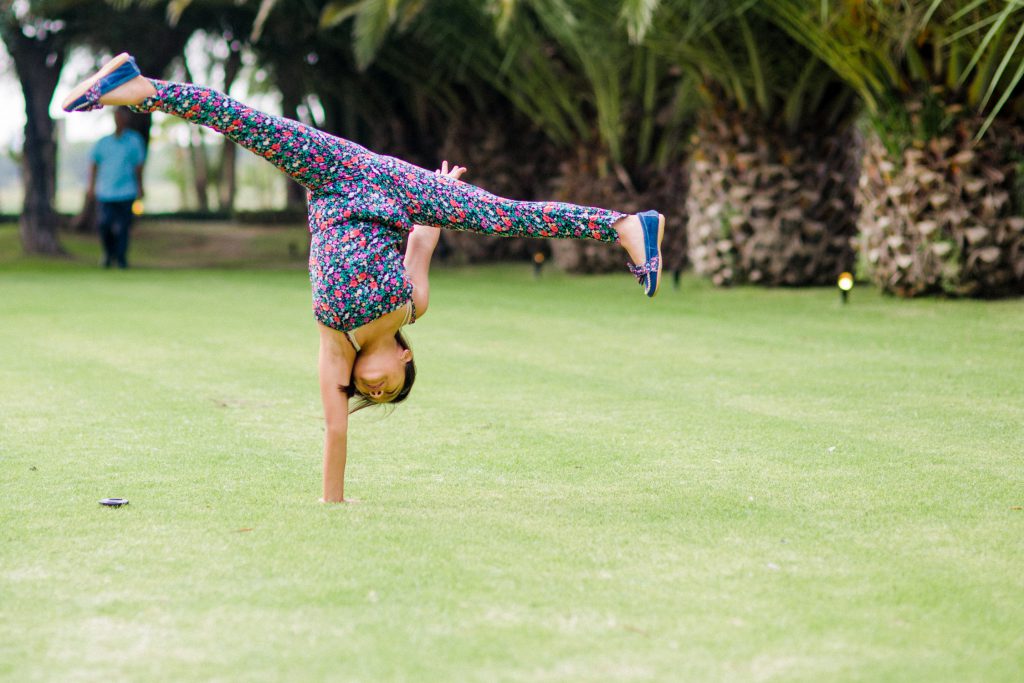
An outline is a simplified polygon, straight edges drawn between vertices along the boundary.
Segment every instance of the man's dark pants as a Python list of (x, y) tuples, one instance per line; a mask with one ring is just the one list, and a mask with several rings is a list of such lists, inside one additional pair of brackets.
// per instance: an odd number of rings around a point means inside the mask
[(132, 208), (133, 200), (122, 201), (98, 201), (99, 223), (98, 225), (104, 252), (103, 266), (108, 267), (114, 264), (122, 268), (127, 268), (127, 254), (130, 230), (133, 218)]

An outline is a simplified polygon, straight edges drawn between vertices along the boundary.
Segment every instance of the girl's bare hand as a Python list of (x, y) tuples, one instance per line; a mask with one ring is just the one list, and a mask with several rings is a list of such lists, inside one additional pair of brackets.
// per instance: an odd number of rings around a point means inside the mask
[(466, 172), (467, 168), (456, 165), (452, 165), (450, 169), (447, 160), (442, 162), (441, 168), (435, 171), (435, 175), (449, 177), (457, 180)]

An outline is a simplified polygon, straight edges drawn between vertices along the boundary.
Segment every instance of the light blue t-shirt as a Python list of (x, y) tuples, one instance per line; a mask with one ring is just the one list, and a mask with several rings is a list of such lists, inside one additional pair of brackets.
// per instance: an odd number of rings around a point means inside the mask
[(96, 196), (98, 200), (107, 202), (133, 200), (138, 196), (139, 190), (135, 175), (135, 169), (143, 163), (145, 158), (145, 148), (142, 136), (136, 131), (128, 129), (123, 131), (120, 136), (113, 134), (100, 139), (92, 150), (92, 160), (97, 165)]

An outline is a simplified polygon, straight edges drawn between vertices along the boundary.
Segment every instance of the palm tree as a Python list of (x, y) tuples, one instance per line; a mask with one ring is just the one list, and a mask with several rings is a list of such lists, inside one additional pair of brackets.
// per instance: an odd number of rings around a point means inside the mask
[[(502, 92), (510, 93), (529, 91), (541, 105), (531, 117), (550, 137), (562, 159), (553, 194), (560, 199), (633, 211), (658, 206), (667, 214), (666, 263), (671, 269), (681, 268), (685, 257), (685, 176), (682, 167), (694, 104), (695, 79), (641, 41), (648, 17), (642, 3), (613, 0), (521, 0), (502, 3), (502, 11), (495, 14), (496, 35), (501, 52)], [(591, 272), (622, 268), (620, 253), (601, 244), (558, 242), (551, 245), (557, 263), (569, 270)]]
[(756, 2), (709, 3), (667, 0), (655, 6), (645, 44), (700, 77), (703, 105), (693, 137), (689, 168), (690, 179), (688, 240), (690, 258), (698, 273), (706, 274), (718, 285), (748, 282), (769, 285), (803, 285), (828, 283), (854, 263), (852, 241), (856, 228), (855, 192), (858, 173), (857, 138), (852, 122), (859, 106), (854, 93), (820, 57), (796, 42), (764, 15)]
[(826, 3), (824, 10), (809, 11), (796, 0), (766, 0), (780, 25), (837, 69), (871, 106), (861, 188), (863, 209), (860, 220), (862, 254), (871, 278), (888, 292), (906, 296), (940, 293), (957, 295), (994, 296), (1024, 293), (1024, 168), (1021, 83), (1024, 76), (1024, 4), (1005, 0), (905, 0), (897, 2)]
[[(511, 0), (499, 3), (434, 0), (425, 3), (364, 0), (358, 3), (328, 3), (322, 15), (323, 26), (351, 26), (349, 34), (358, 67), (386, 72), (402, 82), (402, 99), (428, 103), (418, 111), (433, 112), (433, 129), (444, 123), (451, 130), (461, 130), (469, 123), (477, 139), (503, 143), (486, 145), (484, 166), (505, 166), (500, 175), (512, 175), (510, 166), (523, 167), (534, 178), (558, 175), (552, 186), (533, 184), (530, 194), (637, 210), (643, 205), (680, 201), (679, 172), (659, 173), (681, 158), (685, 141), (681, 125), (691, 107), (690, 84), (650, 49), (631, 44), (618, 0)], [(600, 270), (622, 267), (620, 254), (591, 244), (554, 244), (556, 260), (575, 270)], [(682, 223), (676, 218), (676, 243), (682, 236)], [(466, 149), (470, 163), (479, 150)], [(497, 164), (495, 153), (511, 163)]]
[[(559, 79), (553, 64), (545, 63), (541, 77), (518, 87), (511, 85), (505, 60), (514, 61), (519, 55), (510, 56), (495, 38), (495, 18), (484, 11), (482, 3), (435, 1), (415, 4), (372, 1), (357, 3), (327, 3), (320, 15), (321, 37), (332, 49), (331, 79), (318, 88), (322, 99), (343, 98), (338, 109), (347, 113), (344, 127), (335, 127), (339, 133), (426, 166), (446, 157), (470, 167), (474, 182), (502, 195), (527, 198), (545, 193), (541, 180), (558, 172), (552, 147), (574, 137), (572, 100), (566, 93), (559, 102), (546, 95), (547, 86)], [(521, 240), (491, 239), (448, 233), (444, 238), (459, 259), (471, 261), (529, 256), (538, 246)], [(531, 37), (520, 32), (514, 44), (516, 49)], [(536, 122), (546, 122), (546, 134)]]

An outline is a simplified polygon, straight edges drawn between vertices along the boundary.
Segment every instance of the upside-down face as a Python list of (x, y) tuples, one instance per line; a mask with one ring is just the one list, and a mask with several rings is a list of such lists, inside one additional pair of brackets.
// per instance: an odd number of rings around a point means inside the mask
[(388, 403), (398, 396), (404, 386), (406, 378), (406, 364), (412, 361), (412, 350), (402, 347), (396, 340), (393, 345), (389, 344), (370, 351), (364, 350), (357, 355), (353, 369), (353, 382), (357, 391), (376, 403)]

